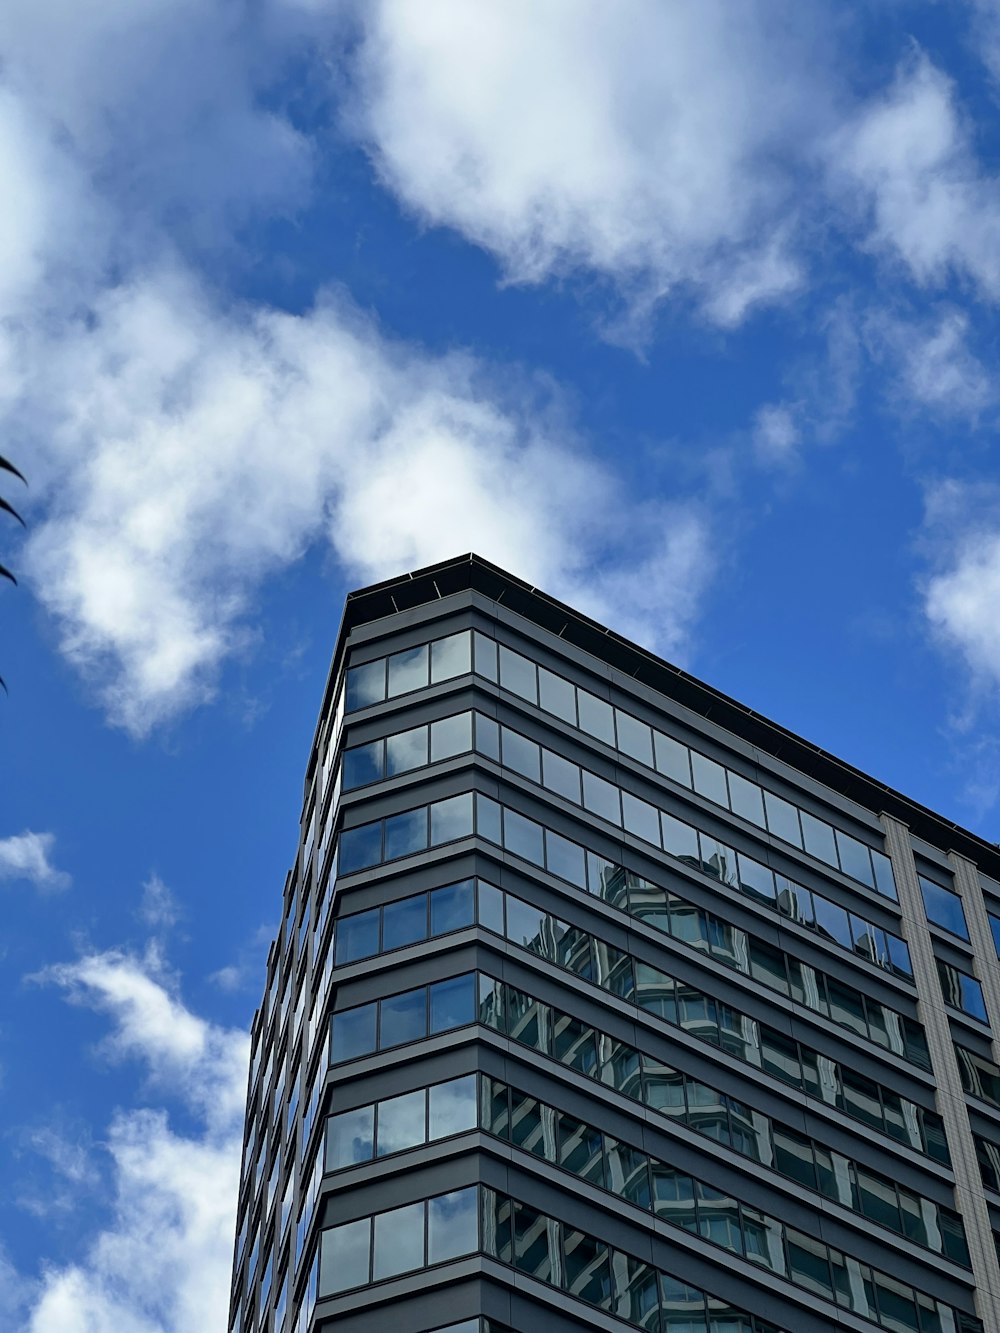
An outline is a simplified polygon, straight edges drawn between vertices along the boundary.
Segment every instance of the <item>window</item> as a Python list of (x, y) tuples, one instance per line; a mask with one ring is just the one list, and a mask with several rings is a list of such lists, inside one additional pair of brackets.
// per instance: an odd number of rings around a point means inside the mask
[(945, 1002), (984, 1023), (989, 1021), (981, 985), (977, 979), (953, 966), (936, 959), (938, 973)]
[(969, 935), (961, 899), (957, 894), (921, 875), (919, 881), (928, 921), (968, 941)]

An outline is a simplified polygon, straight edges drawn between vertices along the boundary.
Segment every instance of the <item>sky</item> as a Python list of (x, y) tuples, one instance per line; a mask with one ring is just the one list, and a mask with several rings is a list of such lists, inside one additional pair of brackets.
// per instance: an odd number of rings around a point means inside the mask
[(0, 487), (27, 525), (0, 514), (0, 557), (20, 582), (0, 589), (0, 738), (4, 771), (0, 836), (0, 1329), (38, 1333), (212, 1333), (225, 1328), (249, 1028), (297, 834), (305, 764), (346, 591), (473, 549), (991, 841), (1000, 840), (1000, 325), (1000, 0), (230, 0), (4, 0), (0, 16), (0, 448), (29, 479)]

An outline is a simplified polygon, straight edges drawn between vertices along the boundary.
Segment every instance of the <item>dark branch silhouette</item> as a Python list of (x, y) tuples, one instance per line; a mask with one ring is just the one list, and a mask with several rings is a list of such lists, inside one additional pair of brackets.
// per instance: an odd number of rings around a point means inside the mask
[[(0, 454), (0, 471), (10, 473), (26, 485), (26, 479), (16, 466)], [(7, 499), (0, 495), (0, 511), (11, 515), (24, 527), (24, 521), (18, 512)], [(10, 569), (0, 561), (0, 577), (7, 579), (13, 584), (17, 585), (17, 579)], [(0, 675), (0, 686), (7, 694), (7, 685)]]

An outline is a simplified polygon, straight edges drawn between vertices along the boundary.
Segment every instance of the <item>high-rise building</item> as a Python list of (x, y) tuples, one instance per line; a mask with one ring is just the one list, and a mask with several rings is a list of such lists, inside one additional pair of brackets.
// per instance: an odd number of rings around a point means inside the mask
[(666, 1333), (996, 1333), (1000, 1328), (1000, 1077), (991, 1023), (1000, 1023), (1000, 852), (989, 844), (484, 561), (465, 556), (349, 596), (306, 773), (300, 843), (255, 1020), (232, 1300), (232, 1330), (274, 1333), (564, 1333), (635, 1328)]

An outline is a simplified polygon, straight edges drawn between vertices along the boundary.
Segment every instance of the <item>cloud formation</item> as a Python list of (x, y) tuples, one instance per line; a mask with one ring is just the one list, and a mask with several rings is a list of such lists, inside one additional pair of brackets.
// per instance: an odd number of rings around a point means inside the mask
[(195, 1132), (177, 1133), (165, 1108), (144, 1108), (116, 1113), (106, 1136), (114, 1186), (111, 1221), (88, 1242), (76, 1263), (46, 1269), (33, 1287), (11, 1274), (25, 1311), (21, 1325), (32, 1333), (62, 1333), (71, 1328), (94, 1333), (178, 1333), (226, 1327), (248, 1053), (246, 1034), (207, 1023), (184, 1006), (154, 955), (141, 959), (113, 950), (49, 969), (42, 978), (63, 987), (73, 1000), (108, 1014), (114, 1026), (104, 1049), (144, 1062), (155, 1085), (195, 1117)]
[(0, 839), (0, 879), (27, 881), (39, 889), (45, 891), (65, 889), (71, 884), (71, 876), (66, 872), (58, 869), (52, 864), (51, 855), (56, 836), (51, 832), (39, 833), (27, 830), (23, 833)]

